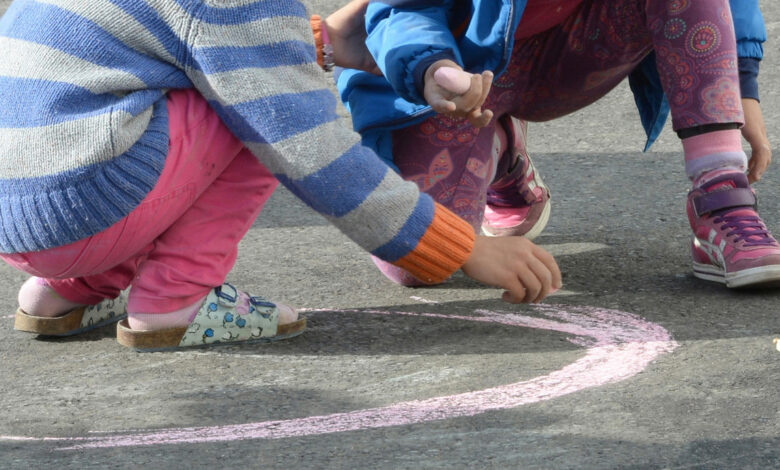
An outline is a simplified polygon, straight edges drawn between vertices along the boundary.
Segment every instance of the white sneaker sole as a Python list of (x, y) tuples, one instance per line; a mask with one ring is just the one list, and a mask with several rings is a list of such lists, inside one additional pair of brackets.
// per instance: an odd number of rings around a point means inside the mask
[(758, 267), (744, 270), (733, 273), (725, 273), (722, 269), (712, 265), (693, 262), (693, 273), (695, 277), (706, 280), (714, 281), (724, 284), (730, 288), (736, 288), (750, 286), (756, 286), (766, 284), (776, 284), (780, 285), (780, 265), (774, 265)]
[[(518, 236), (523, 236), (529, 240), (533, 240), (540, 235), (548, 223), (551, 211), (551, 193), (549, 189), (543, 181), (538, 171), (531, 160), (528, 171), (532, 171), (534, 175), (533, 183), (547, 195), (547, 201), (539, 218), (529, 231)], [(512, 236), (512, 232), (515, 226), (497, 228), (492, 232), (488, 231), (483, 223), (481, 230), (481, 234), (492, 237), (507, 236)]]
[[(519, 236), (523, 236), (528, 239), (532, 240), (541, 234), (549, 220), (551, 212), (551, 202), (549, 198), (539, 218), (529, 231)], [(512, 236), (512, 231), (515, 227), (507, 227), (495, 229), (495, 232), (489, 232), (485, 226), (483, 225), (481, 229), (481, 233), (486, 236), (494, 237), (507, 236)]]

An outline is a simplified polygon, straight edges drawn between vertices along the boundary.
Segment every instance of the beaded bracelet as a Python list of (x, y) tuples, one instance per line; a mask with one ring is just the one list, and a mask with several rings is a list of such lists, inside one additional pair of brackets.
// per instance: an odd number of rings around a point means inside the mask
[(317, 62), (324, 71), (332, 71), (335, 65), (333, 56), (334, 52), (333, 47), (331, 43), (324, 23), (319, 15), (312, 15), (310, 20), (311, 27), (314, 35), (317, 58)]

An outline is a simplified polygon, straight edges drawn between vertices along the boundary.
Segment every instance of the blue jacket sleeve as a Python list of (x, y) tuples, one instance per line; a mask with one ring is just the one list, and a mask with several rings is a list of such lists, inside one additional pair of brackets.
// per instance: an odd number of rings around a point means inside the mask
[(760, 9), (758, 0), (730, 0), (730, 4), (736, 35), (738, 56), (742, 58), (752, 58), (760, 60), (763, 58), (763, 43), (767, 40), (767, 35), (764, 20)]
[(759, 100), (758, 83), (759, 63), (763, 56), (763, 43), (767, 38), (763, 17), (757, 0), (729, 0), (736, 34), (741, 96), (745, 98), (751, 98)]
[(366, 15), (367, 46), (384, 75), (398, 95), (411, 103), (426, 104), (423, 95), (423, 79), (425, 71), (433, 62), (442, 59), (449, 59), (463, 66), (463, 62), (448, 23), (453, 0), (383, 0), (370, 2)]

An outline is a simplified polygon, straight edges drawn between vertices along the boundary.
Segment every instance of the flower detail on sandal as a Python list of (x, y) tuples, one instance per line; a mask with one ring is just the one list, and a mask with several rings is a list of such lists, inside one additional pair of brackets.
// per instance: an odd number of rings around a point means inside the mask
[(304, 331), (307, 322), (304, 318), (279, 326), (279, 306), (259, 296), (251, 296), (239, 291), (232, 284), (226, 283), (213, 289), (208, 295), (188, 326), (170, 328), (159, 330), (132, 330), (125, 320), (117, 325), (117, 338), (120, 344), (138, 349), (151, 351), (241, 342), (246, 343), (275, 341), (296, 336)]
[(239, 341), (244, 341), (256, 338), (272, 337), (276, 335), (279, 312), (275, 304), (257, 296), (248, 296), (249, 307), (248, 312), (243, 314), (238, 311), (237, 305), (241, 299), (239, 291), (229, 283), (225, 283), (212, 291), (207, 297), (204, 303), (182, 338), (180, 346), (184, 347), (226, 341), (230, 342)]

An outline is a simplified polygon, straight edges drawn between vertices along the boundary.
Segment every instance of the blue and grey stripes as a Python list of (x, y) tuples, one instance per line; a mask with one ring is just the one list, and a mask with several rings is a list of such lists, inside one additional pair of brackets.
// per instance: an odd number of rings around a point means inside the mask
[(42, 250), (74, 242), (104, 230), (131, 212), (155, 185), (165, 163), (169, 141), (166, 93), (169, 89), (195, 88), (204, 96), (229, 128), (289, 189), (366, 249), (392, 262), (411, 253), (434, 219), (435, 205), (410, 182), (405, 182), (384, 164), (336, 114), (337, 102), (317, 64), (306, 7), (296, 0), (32, 0), (15, 0), (0, 23), (0, 252), (11, 253)]

